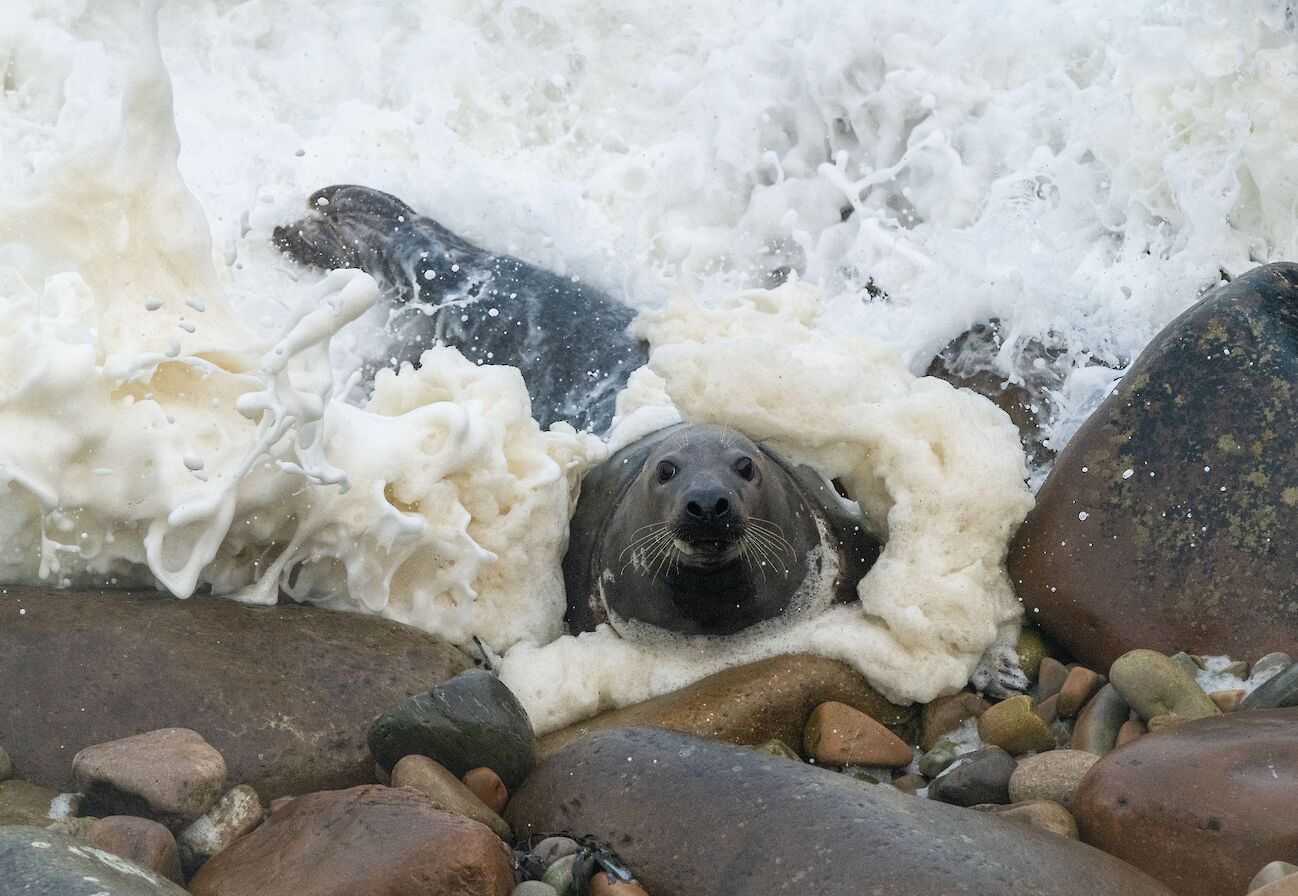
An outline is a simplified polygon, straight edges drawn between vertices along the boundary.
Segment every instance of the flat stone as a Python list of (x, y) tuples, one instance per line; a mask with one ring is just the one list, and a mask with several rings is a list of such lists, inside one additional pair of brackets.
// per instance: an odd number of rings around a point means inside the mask
[(809, 717), (803, 736), (804, 749), (809, 758), (819, 763), (841, 766), (859, 765), (898, 768), (908, 766), (915, 759), (912, 748), (876, 720), (854, 708), (835, 701), (829, 701), (818, 706)]
[(51, 813), (51, 804), (58, 795), (46, 788), (21, 780), (9, 780), (0, 783), (0, 825), (27, 825), (37, 827), (47, 827), (55, 821)]
[(1257, 890), (1291, 875), (1298, 874), (1298, 866), (1285, 861), (1273, 861), (1264, 866), (1250, 881), (1247, 892), (1251, 894)]
[(1070, 670), (1057, 696), (1056, 711), (1059, 718), (1072, 720), (1084, 706), (1107, 682), (1107, 677), (1082, 666), (1075, 666)]
[(527, 713), (512, 692), (494, 675), (482, 669), (470, 669), (422, 694), (418, 694), (387, 710), (372, 724), (367, 740), (376, 761), (389, 771), (404, 757), (415, 754), (429, 757), (458, 777), (477, 767), (492, 768), (510, 790), (521, 784), (535, 763), (536, 739)]
[(209, 860), (239, 838), (249, 833), (261, 824), (266, 814), (254, 789), (247, 785), (239, 785), (223, 796), (208, 812), (181, 831), (177, 839), (183, 866), (187, 874), (192, 875)]
[(116, 855), (93, 847), (60, 833), (23, 826), (0, 827), (0, 891), (7, 896), (160, 896), (185, 896), (185, 891), (174, 883)]
[(1062, 451), (1009, 551), (1009, 571), (1033, 621), (1089, 667), (1102, 669), (1133, 648), (1250, 657), (1298, 644), (1298, 500), (1298, 453), (1293, 452), (1291, 434), (1298, 431), (1298, 348), (1298, 264), (1279, 263), (1262, 266), (1214, 289), (1157, 335), (1123, 377), (1117, 389), (1087, 420)]
[(1114, 687), (1130, 707), (1147, 723), (1157, 716), (1174, 715), (1186, 720), (1219, 714), (1219, 710), (1191, 675), (1168, 658), (1153, 650), (1137, 649), (1124, 654), (1110, 668), (1110, 678)]
[(1023, 824), (1055, 835), (1077, 840), (1079, 835), (1076, 820), (1066, 808), (1058, 803), (1047, 800), (1033, 800), (1009, 805), (988, 804), (971, 807), (986, 812), (1005, 820)]
[(932, 781), (929, 786), (928, 795), (930, 799), (954, 805), (968, 807), (980, 804), (1005, 804), (1010, 802), (1008, 786), (1016, 767), (1014, 759), (1002, 749), (993, 746), (983, 748), (961, 758), (960, 763)]
[(91, 815), (132, 815), (147, 817), (173, 828), (195, 820), (214, 804), (221, 794), (227, 771), (223, 757), (196, 732), (182, 728), (167, 728), (84, 748), (73, 759), (74, 780), (78, 789), (86, 798)]
[(1084, 778), (1073, 805), (1083, 839), (1153, 875), (1182, 896), (1214, 896), (1243, 892), (1257, 870), (1278, 856), (1298, 856), (1298, 815), (1292, 811), (1298, 792), (1298, 708), (1210, 716), (1141, 737), (1104, 757)]
[(422, 794), (438, 809), (471, 819), (487, 826), (504, 841), (512, 841), (512, 833), (507, 823), (482, 801), (448, 770), (429, 758), (419, 755), (411, 755), (402, 759), (394, 768), (392, 780), (394, 787), (412, 789)]
[(827, 701), (838, 701), (861, 711), (893, 729), (914, 719), (917, 709), (893, 705), (867, 684), (860, 674), (842, 662), (808, 654), (787, 654), (724, 670), (677, 691), (629, 707), (608, 712), (541, 738), (540, 755), (546, 755), (588, 732), (623, 727), (657, 727), (741, 745), (756, 745), (774, 739), (799, 748), (806, 722), (815, 707)]
[(920, 748), (926, 751), (931, 750), (938, 741), (970, 719), (978, 718), (989, 708), (989, 704), (975, 693), (961, 692), (950, 696), (937, 698), (925, 706), (921, 713), (920, 726)]
[(999, 747), (1016, 756), (1027, 752), (1049, 750), (1055, 746), (1055, 740), (1044, 720), (1035, 713), (1033, 700), (1024, 694), (993, 705), (978, 718), (978, 733), (983, 743)]
[(1120, 893), (1124, 896), (1170, 896), (1164, 888), (1114, 859), (1075, 842), (993, 817), (903, 794), (889, 787), (870, 787), (819, 767), (788, 762), (750, 750), (659, 729), (616, 729), (594, 733), (545, 759), (511, 800), (507, 816), (522, 837), (555, 830), (583, 831), (611, 845), (651, 896), (772, 896), (779, 893), (842, 896), (905, 891), (906, 896), (945, 896), (957, 891), (970, 896), (1073, 896), (1079, 893)]
[(414, 791), (373, 785), (304, 795), (272, 815), (260, 828), (241, 838), (210, 860), (189, 884), (194, 896), (425, 896), (508, 896), (515, 887), (509, 850), (488, 828), (474, 821), (436, 809), (427, 798)]
[(1100, 757), (1088, 752), (1075, 750), (1054, 750), (1021, 760), (1010, 779), (1008, 790), (1010, 801), (1016, 803), (1045, 800), (1060, 804), (1066, 809), (1071, 809), (1073, 799), (1084, 776)]
[(1130, 708), (1111, 683), (1106, 685), (1088, 702), (1079, 715), (1074, 725), (1071, 748), (1103, 756), (1115, 748), (1120, 731), (1130, 716)]
[(182, 601), (163, 595), (120, 592), (70, 592), (10, 587), (0, 597), (0, 681), (24, 682), (0, 701), (0, 731), (19, 770), (33, 781), (60, 791), (72, 791), (71, 757), (83, 747), (166, 727), (188, 727), (198, 732), (226, 758), (229, 784), (248, 783), (265, 799), (373, 781), (373, 764), (365, 742), (367, 728), (382, 708), (428, 688), (471, 665), (457, 649), (423, 632), (376, 617), (293, 604), (255, 608), (224, 599), (197, 597)]
[(167, 827), (151, 820), (130, 816), (111, 816), (94, 821), (86, 833), (86, 841), (89, 845), (127, 860), (175, 883), (183, 885), (184, 878), (176, 839)]

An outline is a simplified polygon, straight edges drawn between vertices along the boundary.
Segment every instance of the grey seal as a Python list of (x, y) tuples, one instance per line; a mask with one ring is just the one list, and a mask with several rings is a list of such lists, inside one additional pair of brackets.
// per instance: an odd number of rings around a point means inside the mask
[(570, 527), (570, 539), (563, 566), (567, 595), (566, 620), (570, 633), (586, 632), (607, 621), (623, 636), (643, 625), (682, 635), (734, 635), (762, 622), (855, 598), (855, 585), (879, 556), (880, 544), (819, 474), (804, 466), (796, 466), (738, 432), (719, 425), (680, 425), (660, 430), (624, 448), (586, 475)]
[(533, 414), (543, 428), (560, 419), (593, 432), (604, 432), (612, 422), (616, 397), (633, 371), (647, 360), (647, 347), (626, 332), (635, 314), (629, 307), (596, 288), (473, 245), (392, 195), (362, 186), (338, 185), (320, 189), (309, 198), (310, 215), (273, 231), (274, 244), (299, 263), (324, 268), (360, 268), (373, 276), (382, 285), (390, 308), (387, 351), (367, 363), (370, 379), (378, 368), (407, 362), (417, 366), (423, 351), (435, 344), (454, 346), (475, 363), (511, 365), (521, 370), (531, 398)]

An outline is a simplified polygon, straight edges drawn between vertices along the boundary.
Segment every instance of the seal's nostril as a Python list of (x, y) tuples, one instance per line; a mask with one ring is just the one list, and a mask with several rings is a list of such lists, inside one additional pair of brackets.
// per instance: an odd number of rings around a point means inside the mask
[(701, 506), (696, 501), (689, 501), (686, 506), (686, 512), (691, 516), (697, 518), (702, 517), (703, 513)]
[(730, 507), (729, 503), (725, 498), (721, 498), (716, 502), (715, 511), (716, 516), (721, 517), (726, 515), (729, 511)]

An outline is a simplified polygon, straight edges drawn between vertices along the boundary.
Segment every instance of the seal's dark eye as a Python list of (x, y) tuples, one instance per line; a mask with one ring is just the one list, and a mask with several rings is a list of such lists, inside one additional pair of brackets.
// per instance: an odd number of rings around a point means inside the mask
[(658, 482), (665, 483), (672, 479), (677, 472), (677, 467), (669, 461), (661, 461), (658, 465), (656, 471), (656, 475)]
[(751, 458), (747, 457), (743, 457), (735, 462), (734, 468), (740, 477), (747, 481), (752, 481), (755, 475), (755, 466)]

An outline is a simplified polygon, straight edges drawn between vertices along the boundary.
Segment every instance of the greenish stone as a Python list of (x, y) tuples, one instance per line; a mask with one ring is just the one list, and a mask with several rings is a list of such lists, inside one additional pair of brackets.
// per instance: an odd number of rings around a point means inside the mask
[(1129, 719), (1130, 707), (1111, 683), (1106, 685), (1090, 700), (1079, 714), (1073, 729), (1071, 748), (1103, 756), (1114, 750), (1120, 728)]
[(399, 760), (410, 754), (428, 756), (460, 778), (474, 767), (488, 767), (498, 774), (511, 792), (520, 786), (535, 765), (536, 739), (526, 712), (512, 692), (491, 673), (473, 668), (457, 675), (427, 693), (415, 695), (383, 713), (370, 729), (368, 743), (375, 760), (389, 772)]
[(1041, 663), (1044, 658), (1050, 655), (1051, 648), (1045, 636), (1036, 627), (1026, 624), (1021, 631), (1016, 645), (1020, 667), (1028, 679), (1036, 681)]
[(1050, 750), (1056, 745), (1048, 725), (1035, 711), (1035, 705), (1030, 697), (1021, 695), (994, 705), (978, 718), (978, 733), (983, 743), (999, 747), (1015, 756), (1028, 752)]
[(25, 825), (45, 828), (52, 824), (54, 820), (50, 816), (51, 803), (57, 795), (51, 790), (20, 780), (9, 780), (0, 783), (0, 825)]
[(930, 778), (935, 778), (954, 762), (957, 757), (955, 744), (949, 740), (943, 739), (937, 742), (932, 749), (925, 753), (919, 762), (919, 769), (922, 774)]
[(561, 896), (571, 896), (575, 892), (574, 881), (574, 871), (578, 856), (575, 854), (562, 857), (549, 866), (543, 878), (543, 882), (551, 887)]
[(517, 886), (512, 892), (511, 896), (559, 896), (559, 892), (552, 886), (542, 881), (525, 881)]
[(1127, 652), (1112, 664), (1110, 671), (1110, 682), (1126, 702), (1145, 722), (1158, 716), (1173, 715), (1189, 720), (1220, 714), (1219, 710), (1190, 673), (1175, 661), (1153, 650), (1138, 649)]
[(93, 848), (61, 833), (22, 826), (18, 827), (0, 827), (0, 893), (37, 896), (185, 896), (185, 891), (175, 884), (122, 858)]

